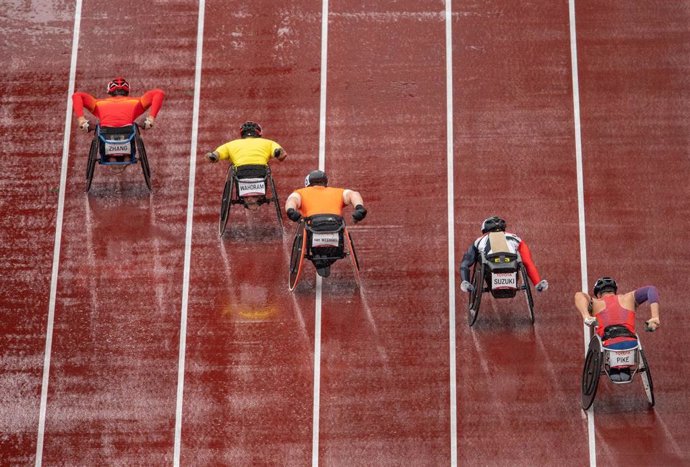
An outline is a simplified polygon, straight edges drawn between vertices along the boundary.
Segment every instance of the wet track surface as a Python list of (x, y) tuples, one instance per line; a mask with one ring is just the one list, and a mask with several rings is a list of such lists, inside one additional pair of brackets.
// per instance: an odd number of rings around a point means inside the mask
[[(457, 390), (457, 459), (459, 465), (587, 465), (590, 460), (587, 418), (579, 405), (583, 347), (582, 326), (571, 300), (581, 283), (575, 127), (567, 2), (452, 2), (454, 238), (448, 239), (447, 108), (444, 2), (425, 0), (364, 5), (354, 0), (330, 2), (325, 115), (320, 114), (322, 3), (299, 0), (232, 5), (216, 0), (206, 1), (198, 129), (192, 125), (198, 5), (183, 1), (113, 4), (85, 0), (82, 5), (75, 88), (103, 98), (105, 83), (115, 75), (126, 75), (136, 96), (153, 87), (165, 89), (166, 99), (154, 129), (143, 134), (153, 174), (153, 192), (147, 191), (138, 165), (118, 174), (98, 165), (90, 194), (83, 192), (89, 136), (79, 133), (72, 117), (45, 422), (43, 461), (46, 465), (172, 465), (176, 415), (182, 415), (180, 465), (308, 465), (312, 461), (315, 372), (319, 377), (318, 462), (323, 465), (449, 465), (451, 461), (451, 387)], [(687, 465), (690, 461), (687, 345), (690, 333), (681, 296), (690, 258), (685, 245), (690, 225), (684, 213), (689, 209), (689, 7), (681, 2), (645, 1), (619, 5), (581, 0), (576, 7), (588, 280), (614, 274), (625, 291), (653, 283), (661, 293), (661, 330), (641, 337), (654, 378), (656, 406), (649, 410), (640, 380), (618, 388), (603, 379), (594, 406), (595, 456), (600, 465)], [(0, 273), (0, 465), (34, 464), (47, 327), (75, 6), (72, 2), (45, 1), (11, 5), (1, 22), (4, 93), (0, 98), (5, 165), (0, 185)], [(286, 219), (281, 231), (270, 205), (252, 212), (233, 206), (226, 236), (218, 237), (218, 211), (228, 163), (209, 164), (201, 155), (236, 137), (243, 120), (260, 121), (265, 135), (287, 148), (288, 160), (271, 164), (282, 201), (319, 162), (319, 124), (325, 119), (325, 168), (333, 185), (360, 190), (370, 214), (364, 222), (349, 225), (362, 267), (359, 289), (347, 261), (337, 262), (321, 285), (309, 264), (295, 292), (287, 291), (287, 268), (295, 225)], [(486, 216), (500, 214), (529, 245), (550, 290), (535, 296), (536, 323), (531, 325), (524, 299), (483, 301), (477, 324), (469, 329), (457, 271), (455, 309), (449, 307), (449, 247), (458, 263)], [(191, 140), (198, 130), (182, 411), (176, 414)], [(451, 386), (450, 328), (455, 316), (456, 377)], [(650, 312), (644, 306), (638, 315), (638, 327)]]

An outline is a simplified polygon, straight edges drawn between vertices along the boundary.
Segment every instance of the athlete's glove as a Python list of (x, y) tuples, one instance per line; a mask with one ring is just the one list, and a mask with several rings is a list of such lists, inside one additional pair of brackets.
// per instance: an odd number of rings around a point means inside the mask
[(215, 163), (218, 162), (219, 158), (217, 154), (214, 152), (209, 152), (211, 153), (207, 153), (206, 156), (211, 163)]
[(586, 318), (585, 317), (584, 323), (585, 325), (590, 326), (591, 326), (597, 322), (597, 321), (596, 317), (591, 316)]
[(542, 292), (547, 290), (549, 285), (547, 281), (547, 280), (544, 279), (540, 281), (535, 287), (538, 292)]
[(155, 118), (152, 116), (150, 115), (145, 118), (143, 125), (146, 130), (150, 129), (154, 126), (154, 122)]
[(648, 332), (653, 332), (659, 327), (660, 323), (660, 322), (659, 318), (652, 318), (645, 322), (645, 330)]
[(466, 281), (462, 281), (460, 287), (463, 293), (464, 292), (470, 292), (474, 291), (474, 287), (470, 282)]
[(363, 205), (359, 204), (355, 207), (355, 210), (352, 215), (353, 221), (357, 222), (361, 221), (366, 217), (367, 213), (366, 207), (365, 209)]
[(298, 222), (301, 218), (301, 213), (293, 208), (289, 208), (287, 211), (287, 215), (290, 220), (294, 222)]
[(79, 128), (86, 133), (88, 133), (90, 129), (89, 126), (89, 121), (84, 118), (79, 120)]

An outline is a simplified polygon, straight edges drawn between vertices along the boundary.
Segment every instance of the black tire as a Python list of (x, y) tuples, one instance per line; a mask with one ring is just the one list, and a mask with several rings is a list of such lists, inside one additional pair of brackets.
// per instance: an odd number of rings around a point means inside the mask
[(294, 290), (300, 277), (301, 273), (300, 267), (302, 266), (303, 260), (303, 239), (305, 232), (304, 223), (302, 222), (298, 225), (298, 229), (293, 242), (290, 259), (289, 282), (289, 290)]
[(219, 235), (222, 236), (226, 229), (232, 202), (234, 183), (234, 175), (232, 166), (229, 166), (221, 202), (219, 228)]
[(87, 161), (86, 173), (86, 177), (85, 192), (89, 192), (91, 186), (98, 157), (99, 142), (97, 136), (95, 136), (91, 144)]
[(470, 327), (475, 323), (478, 316), (484, 285), (484, 264), (480, 261), (474, 264), (472, 273), (471, 282), (475, 289), (470, 293), (468, 307), (468, 323)]
[(520, 272), (525, 292), (526, 299), (531, 323), (534, 324), (535, 319), (534, 312), (534, 302), (528, 276), (524, 264), (520, 264)]
[(641, 377), (645, 391), (650, 407), (654, 407), (655, 401), (653, 391), (653, 383), (651, 374), (644, 351), (641, 348), (639, 351), (644, 368), (641, 372)]
[(581, 405), (583, 410), (588, 410), (595, 398), (601, 373), (603, 359), (603, 355), (598, 338), (593, 337), (590, 342), (583, 369), (581, 389), (582, 389)]
[(136, 147), (138, 154), (138, 158), (141, 164), (143, 174), (147, 188), (151, 191), (152, 189), (150, 168), (144, 144), (137, 128), (135, 139)]
[(356, 268), (357, 271), (360, 271), (360, 265), (357, 254), (356, 253), (354, 242), (351, 232), (348, 229), (347, 235), (349, 239), (349, 243), (350, 253), (351, 254), (353, 259), (353, 263)]
[(283, 227), (283, 221), (281, 208), (274, 181), (272, 177), (269, 172), (268, 180), (270, 181), (270, 185), (272, 193), (272, 201), (275, 206), (278, 223), (282, 233)]

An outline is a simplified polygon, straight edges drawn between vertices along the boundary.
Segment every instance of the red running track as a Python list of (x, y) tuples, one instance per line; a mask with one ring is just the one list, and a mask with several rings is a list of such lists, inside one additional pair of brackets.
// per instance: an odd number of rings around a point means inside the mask
[[(440, 2), (393, 2), (377, 7), (346, 0), (330, 5), (325, 165), (333, 184), (361, 190), (371, 216), (351, 229), (363, 267), (361, 290), (356, 289), (348, 263), (337, 263), (323, 284), (321, 306), (319, 462), (324, 465), (449, 465), (451, 460), (446, 149), (445, 23)], [(456, 299), (458, 463), (462, 465), (583, 465), (589, 463), (587, 421), (578, 405), (583, 331), (571, 300), (580, 283), (575, 144), (567, 4), (543, 1), (517, 8), (512, 1), (453, 2), (454, 187), (456, 264), (485, 216), (499, 212), (530, 245), (550, 289), (536, 298), (537, 323), (530, 325), (523, 301), (485, 302), (475, 328), (466, 326), (464, 293)], [(155, 184), (150, 197), (135, 167), (115, 176), (98, 166), (92, 195), (82, 193), (88, 136), (73, 134), (71, 140), (43, 455), (46, 465), (170, 465), (173, 459), (179, 336), (196, 37), (197, 6), (184, 3), (107, 5), (84, 2), (76, 87), (98, 95), (113, 72), (127, 76), (137, 92), (157, 85), (168, 95), (154, 131), (145, 134)], [(657, 406), (649, 410), (640, 384), (614, 388), (604, 382), (595, 403), (596, 457), (600, 465), (684, 465), (690, 461), (686, 348), (688, 336), (679, 284), (688, 273), (685, 212), (688, 207), (688, 10), (682, 4), (648, 1), (618, 6), (582, 0), (577, 5), (588, 277), (612, 273), (626, 290), (652, 282), (662, 291), (662, 330), (642, 337), (655, 378)], [(229, 233), (218, 239), (217, 216), (226, 165), (197, 160), (190, 278), (181, 455), (181, 465), (308, 465), (312, 457), (315, 314), (315, 276), (310, 266), (295, 293), (287, 292), (287, 263), (294, 225), (280, 231), (270, 208), (257, 212), (231, 211)], [(13, 40), (1, 45), (7, 86), (0, 123), (10, 147), (3, 179), (0, 306), (0, 464), (23, 465), (34, 463), (45, 341), (66, 88), (69, 69), (73, 6), (10, 7), (5, 26)], [(315, 2), (259, 0), (250, 7), (209, 0), (206, 7), (198, 150), (201, 154), (234, 137), (242, 120), (260, 120), (267, 136), (282, 143), (291, 156), (273, 169), (282, 199), (318, 164), (321, 9)], [(58, 103), (36, 112), (45, 99)], [(669, 218), (676, 229), (668, 240)]]

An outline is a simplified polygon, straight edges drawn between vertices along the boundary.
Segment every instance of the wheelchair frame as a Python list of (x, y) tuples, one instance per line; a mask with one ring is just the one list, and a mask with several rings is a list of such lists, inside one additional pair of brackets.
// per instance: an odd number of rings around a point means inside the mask
[[(474, 286), (474, 290), (469, 294), (468, 307), (468, 323), (471, 328), (477, 320), (481, 303), (482, 294), (486, 292), (493, 292), (491, 286), (487, 284), (486, 276), (488, 264), (487, 258), (482, 252), (479, 260), (473, 266), (470, 283)], [(534, 302), (532, 292), (529, 283), (529, 279), (524, 265), (520, 257), (517, 253), (518, 275), (521, 279), (521, 284), (516, 287), (516, 295), (519, 291), (524, 290), (528, 308), (530, 321), (533, 325), (535, 320), (534, 311)], [(512, 297), (495, 297), (499, 299), (508, 298), (514, 298)]]
[(230, 165), (228, 169), (221, 202), (219, 226), (219, 235), (222, 237), (226, 230), (230, 212), (232, 205), (239, 204), (247, 208), (252, 204), (262, 205), (270, 203), (274, 204), (279, 225), (282, 232), (283, 226), (283, 222), (280, 204), (275, 185), (271, 172), (270, 167), (266, 165), (266, 174), (264, 178), (265, 188), (270, 187), (271, 193), (270, 197), (265, 194), (259, 198), (256, 203), (247, 203), (245, 199), (239, 195), (239, 179), (237, 177), (237, 170), (234, 165)]
[(601, 337), (596, 332), (596, 325), (589, 326), (590, 334), (590, 340), (583, 368), (581, 386), (581, 403), (583, 410), (588, 410), (593, 403), (596, 395), (600, 378), (603, 374), (610, 377), (610, 353), (635, 351), (635, 364), (628, 367), (631, 371), (631, 378), (627, 381), (610, 381), (615, 384), (631, 384), (636, 374), (640, 375), (650, 408), (654, 406), (655, 402), (653, 391), (653, 382), (651, 372), (639, 337), (636, 333), (637, 346), (630, 349), (613, 349), (604, 347)]
[[(101, 125), (96, 125), (94, 137), (90, 147), (86, 170), (86, 179), (85, 192), (89, 192), (92, 184), (96, 164), (110, 166), (126, 166), (141, 163), (142, 171), (146, 185), (149, 191), (152, 189), (150, 168), (144, 144), (140, 134), (139, 126), (133, 122), (130, 137), (124, 140), (114, 140), (108, 139), (101, 130)], [(101, 152), (101, 147), (108, 143), (116, 144), (124, 142), (130, 143), (130, 154), (113, 154), (116, 156), (125, 156), (123, 161), (108, 161), (104, 152)]]
[[(315, 232), (312, 228), (312, 224), (315, 218), (320, 216), (313, 216), (304, 218), (300, 222), (293, 243), (290, 260), (289, 290), (293, 291), (297, 285), (301, 277), (304, 267), (304, 259), (314, 262), (314, 254), (312, 248), (312, 239)], [(323, 231), (316, 231), (316, 233), (338, 233), (339, 237), (339, 244), (338, 248), (342, 247), (342, 253), (338, 256), (327, 257), (318, 256), (318, 260), (332, 261), (334, 262), (347, 256), (351, 257), (350, 258), (356, 283), (359, 288), (360, 283), (360, 279), (359, 275), (360, 267), (353, 241), (350, 233), (345, 224), (344, 219), (340, 216), (334, 216), (340, 219), (340, 225), (337, 230)]]

